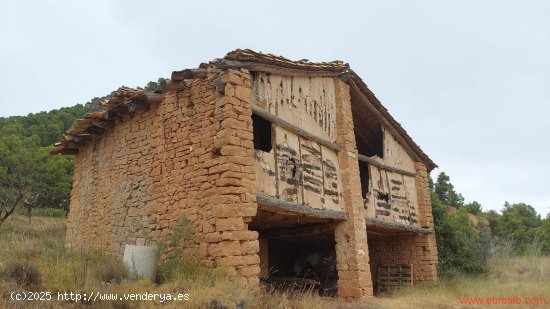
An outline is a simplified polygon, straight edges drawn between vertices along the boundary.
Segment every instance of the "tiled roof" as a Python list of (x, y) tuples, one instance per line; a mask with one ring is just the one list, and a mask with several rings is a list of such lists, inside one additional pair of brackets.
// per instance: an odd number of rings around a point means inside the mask
[(317, 71), (345, 72), (349, 68), (348, 64), (338, 60), (329, 62), (311, 62), (307, 59), (302, 59), (297, 61), (293, 61), (281, 56), (278, 56), (271, 54), (258, 53), (249, 49), (237, 49), (227, 54), (223, 59), (237, 61), (261, 63), (280, 67)]

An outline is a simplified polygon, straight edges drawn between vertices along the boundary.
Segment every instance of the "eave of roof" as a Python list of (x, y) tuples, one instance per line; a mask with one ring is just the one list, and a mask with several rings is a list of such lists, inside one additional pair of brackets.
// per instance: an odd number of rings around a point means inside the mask
[(87, 114), (76, 122), (70, 130), (63, 134), (59, 142), (55, 144), (50, 153), (55, 154), (61, 153), (66, 154), (76, 154), (81, 146), (91, 140), (94, 135), (101, 135), (105, 129), (114, 125), (114, 122), (119, 115), (128, 115), (133, 114), (136, 110), (147, 109), (150, 104), (158, 103), (162, 100), (163, 94), (123, 87), (113, 93), (110, 99), (102, 101), (98, 111), (94, 111)]

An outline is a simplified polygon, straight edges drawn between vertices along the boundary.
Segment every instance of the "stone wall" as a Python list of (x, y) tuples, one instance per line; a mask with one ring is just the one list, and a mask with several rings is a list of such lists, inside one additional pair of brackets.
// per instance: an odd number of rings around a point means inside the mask
[(119, 121), (99, 138), (81, 148), (75, 162), (75, 170), (66, 237), (67, 246), (74, 248), (88, 248), (101, 249), (114, 255), (122, 255), (125, 244), (145, 244), (149, 238), (154, 241), (171, 233), (174, 226), (184, 217), (190, 220), (196, 230), (196, 237), (200, 244), (197, 249), (204, 263), (210, 266), (231, 268), (252, 282), (258, 282), (259, 265), (257, 232), (247, 230), (247, 224), (257, 212), (254, 178), (252, 131), (250, 102), (251, 98), (250, 74), (246, 71), (231, 70), (223, 71), (209, 69), (207, 77), (185, 81), (184, 90), (167, 92), (162, 102), (145, 111)]
[(371, 276), (370, 271), (365, 217), (366, 213), (362, 200), (359, 170), (356, 154), (357, 152), (352, 120), (349, 86), (340, 80), (335, 80), (336, 93), (337, 137), (336, 141), (342, 148), (338, 154), (343, 192), (342, 198), (347, 216), (347, 220), (341, 223), (336, 227), (335, 234), (338, 277), (338, 292), (341, 297), (365, 297), (373, 294)]
[(416, 162), (415, 165), (416, 172), (417, 174), (415, 179), (416, 185), (418, 203), (419, 221), (421, 227), (432, 228), (434, 227), (431, 199), (430, 195), (428, 173), (425, 165), (419, 162)]
[(432, 234), (415, 234), (413, 235), (400, 235), (374, 236), (369, 236), (368, 240), (370, 249), (369, 253), (373, 280), (377, 279), (377, 271), (378, 265), (409, 264), (413, 266), (413, 283), (430, 282), (437, 281), (437, 254), (435, 240)]

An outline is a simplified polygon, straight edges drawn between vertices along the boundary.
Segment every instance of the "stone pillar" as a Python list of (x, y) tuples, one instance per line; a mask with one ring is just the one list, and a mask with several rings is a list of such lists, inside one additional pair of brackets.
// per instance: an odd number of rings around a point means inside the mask
[[(435, 233), (429, 234), (417, 234), (414, 238), (413, 260), (416, 267), (415, 272), (415, 282), (429, 282), (438, 280), (437, 273), (437, 267), (438, 257)], [(418, 202), (419, 220), (421, 227), (430, 228), (434, 228), (431, 199), (429, 189), (428, 174), (425, 165), (420, 162), (416, 162), (415, 167), (417, 175), (415, 180), (417, 192)]]
[(351, 107), (351, 102), (349, 86), (340, 80), (335, 80), (336, 100), (336, 118), (337, 136), (336, 143), (342, 147), (338, 155), (343, 190), (342, 194), (344, 208), (347, 214), (347, 220), (336, 226), (335, 233), (338, 278), (338, 292), (340, 297), (361, 297), (372, 296), (373, 292), (369, 261), (365, 217), (366, 213), (361, 196), (360, 178), (354, 129)]
[(427, 170), (424, 164), (420, 162), (415, 162), (416, 177), (415, 178), (416, 187), (418, 202), (418, 210), (419, 222), (421, 227), (429, 228), (433, 228), (434, 226), (430, 193), (429, 188), (428, 175)]
[(256, 214), (257, 208), (255, 186), (255, 175), (253, 155), (253, 143), (251, 102), (252, 98), (251, 81), (249, 72), (245, 70), (225, 70), (209, 69), (208, 76), (216, 90), (221, 96), (215, 100), (214, 120), (220, 123), (214, 139), (213, 152), (218, 158), (219, 164), (210, 168), (208, 173), (220, 175), (208, 195), (203, 197), (208, 199), (214, 224), (208, 233), (204, 234), (204, 241), (201, 247), (201, 252), (210, 266), (224, 268), (245, 278), (252, 285), (258, 286), (259, 282), (260, 266), (258, 232), (248, 230), (248, 224)]

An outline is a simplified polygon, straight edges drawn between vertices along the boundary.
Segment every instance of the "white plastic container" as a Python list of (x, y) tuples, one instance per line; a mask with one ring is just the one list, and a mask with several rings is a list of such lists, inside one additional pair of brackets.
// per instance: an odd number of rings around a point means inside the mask
[(148, 279), (154, 282), (155, 280), (157, 268), (157, 256), (156, 247), (148, 246), (126, 245), (124, 254), (123, 261), (127, 268), (129, 272), (130, 278), (143, 278)]

